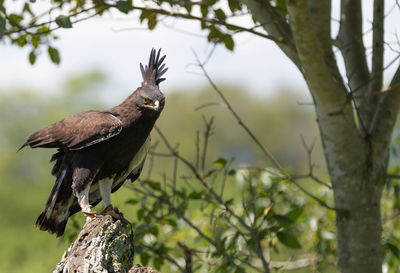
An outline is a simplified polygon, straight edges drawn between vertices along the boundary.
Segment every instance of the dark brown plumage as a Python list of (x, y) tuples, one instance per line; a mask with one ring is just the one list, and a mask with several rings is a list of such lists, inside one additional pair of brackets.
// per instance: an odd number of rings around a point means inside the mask
[(90, 208), (103, 200), (106, 207), (111, 207), (110, 194), (120, 188), (126, 179), (136, 180), (140, 175), (150, 144), (150, 139), (149, 135), (164, 106), (165, 100), (164, 96), (159, 89), (159, 83), (166, 79), (160, 77), (167, 71), (162, 63), (165, 57), (160, 57), (160, 49), (157, 54), (154, 48), (151, 53), (148, 65), (144, 66), (140, 64), (143, 80), (142, 85), (118, 106), (103, 111), (93, 110), (77, 113), (46, 127), (30, 136), (20, 149), (26, 146), (33, 148), (55, 148), (59, 150), (51, 157), (51, 162), (55, 162), (51, 173), (57, 178), (44, 209), (36, 221), (36, 226), (40, 229), (61, 236), (64, 232), (68, 217), (81, 210), (88, 216), (92, 215)]

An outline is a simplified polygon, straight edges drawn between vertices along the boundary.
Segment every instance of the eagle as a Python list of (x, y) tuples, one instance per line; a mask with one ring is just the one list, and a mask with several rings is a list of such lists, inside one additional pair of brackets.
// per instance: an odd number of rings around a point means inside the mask
[(57, 152), (52, 155), (50, 162), (55, 162), (51, 172), (56, 179), (44, 209), (37, 219), (36, 226), (41, 230), (54, 234), (58, 237), (63, 235), (69, 217), (81, 210), (88, 220), (98, 215), (90, 209), (103, 200), (105, 208), (101, 214), (108, 214), (118, 218), (119, 214), (114, 210), (111, 201), (111, 194), (120, 188), (128, 178), (133, 182), (140, 176), (150, 145), (150, 133), (165, 104), (165, 97), (159, 88), (159, 84), (166, 79), (161, 76), (168, 70), (163, 63), (165, 56), (160, 57), (161, 48), (158, 52), (152, 48), (148, 64), (144, 67), (140, 62), (140, 68), (143, 79), (141, 86), (137, 89), (119, 105), (106, 110), (91, 110), (77, 113), (67, 117), (32, 134), (26, 141), (19, 150), (27, 146), (34, 148), (57, 148)]

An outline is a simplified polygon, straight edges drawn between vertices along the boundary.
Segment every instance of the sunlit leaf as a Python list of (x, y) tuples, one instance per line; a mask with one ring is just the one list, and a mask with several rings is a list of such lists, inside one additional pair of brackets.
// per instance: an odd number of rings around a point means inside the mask
[(272, 201), (264, 210), (263, 214), (265, 215), (263, 216), (267, 216), (274, 204)]
[(223, 158), (218, 158), (218, 159), (214, 161), (214, 165), (217, 167), (218, 167), (222, 168), (226, 166), (227, 160)]
[(286, 214), (285, 216), (294, 222), (296, 221), (303, 212), (303, 208), (301, 207), (297, 208), (296, 208)]
[(19, 25), (23, 18), (21, 15), (14, 14), (10, 14), (8, 17), (10, 23), (14, 26), (19, 26)]

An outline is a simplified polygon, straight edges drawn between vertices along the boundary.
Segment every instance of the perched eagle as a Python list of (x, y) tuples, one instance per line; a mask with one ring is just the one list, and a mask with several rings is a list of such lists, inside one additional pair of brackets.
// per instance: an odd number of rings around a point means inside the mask
[(36, 222), (36, 226), (41, 230), (55, 233), (58, 237), (63, 234), (69, 217), (81, 210), (88, 219), (96, 214), (91, 212), (91, 208), (103, 200), (105, 207), (103, 214), (116, 215), (111, 203), (110, 195), (121, 187), (125, 180), (130, 179), (132, 183), (139, 177), (150, 145), (150, 133), (165, 104), (165, 98), (159, 89), (159, 83), (166, 79), (160, 77), (168, 70), (163, 63), (165, 56), (160, 57), (160, 49), (157, 53), (152, 49), (148, 65), (144, 66), (140, 64), (143, 81), (141, 86), (119, 105), (107, 110), (93, 110), (77, 113), (46, 127), (30, 136), (20, 149), (28, 145), (32, 148), (57, 148), (58, 150), (51, 158), (51, 162), (55, 162), (52, 172), (56, 180), (45, 207)]

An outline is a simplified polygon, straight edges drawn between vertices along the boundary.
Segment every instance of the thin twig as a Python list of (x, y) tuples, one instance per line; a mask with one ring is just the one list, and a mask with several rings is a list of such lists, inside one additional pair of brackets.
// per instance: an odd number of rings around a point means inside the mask
[(155, 129), (160, 136), (162, 140), (166, 146), (175, 157), (176, 157), (190, 169), (196, 178), (219, 203), (224, 206), (225, 210), (230, 214), (236, 218), (248, 231), (251, 231), (251, 227), (247, 225), (243, 219), (233, 211), (233, 209), (219, 196), (198, 171), (192, 163), (191, 163), (186, 159), (178, 154), (172, 147), (160, 129), (156, 126), (155, 125)]
[(208, 148), (208, 142), (210, 135), (211, 137), (214, 120), (214, 116), (213, 118), (212, 116), (208, 122), (204, 116), (203, 115), (203, 120), (205, 124), (206, 129), (204, 133), (204, 137), (203, 150), (201, 158), (201, 172), (204, 174), (206, 158), (206, 156)]
[(183, 273), (185, 273), (185, 272), (184, 268), (181, 267), (176, 260), (169, 255), (150, 246), (143, 243), (142, 242), (141, 246), (160, 256), (161, 256), (169, 261), (173, 264)]
[(320, 199), (313, 194), (308, 191), (291, 177), (274, 157), (263, 145), (253, 133), (241, 119), (240, 117), (233, 108), (222, 92), (218, 88), (212, 80), (205, 69), (200, 62), (198, 57), (196, 53), (194, 52), (196, 58), (199, 66), (203, 72), (204, 76), (206, 77), (210, 84), (220, 97), (226, 105), (228, 109), (232, 114), (239, 124), (256, 144), (261, 150), (264, 154), (280, 172), (282, 178), (286, 179), (291, 182), (295, 185), (304, 193), (310, 197), (315, 200), (324, 207), (333, 210), (337, 210), (330, 206)]

